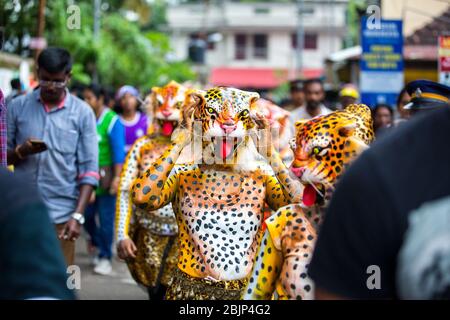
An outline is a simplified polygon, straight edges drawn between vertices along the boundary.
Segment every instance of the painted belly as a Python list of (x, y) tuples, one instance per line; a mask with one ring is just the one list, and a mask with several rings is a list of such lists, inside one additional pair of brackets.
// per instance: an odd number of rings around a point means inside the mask
[[(197, 182), (187, 179), (182, 187), (183, 192), (180, 198), (180, 211), (179, 224), (183, 224), (184, 237), (189, 244), (185, 245), (185, 253), (181, 259), (181, 269), (184, 266), (202, 277), (210, 276), (218, 280), (233, 280), (245, 278), (251, 271), (257, 244), (257, 237), (261, 227), (264, 201), (264, 189), (261, 181), (256, 180), (251, 177), (244, 177), (233, 175), (212, 174), (197, 176)], [(192, 190), (186, 190), (188, 185)]]

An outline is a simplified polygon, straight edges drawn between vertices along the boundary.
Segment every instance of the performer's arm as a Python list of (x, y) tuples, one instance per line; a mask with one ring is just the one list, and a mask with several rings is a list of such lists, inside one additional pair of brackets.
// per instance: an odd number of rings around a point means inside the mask
[[(291, 273), (283, 268), (284, 261), (287, 257), (283, 256), (283, 252), (287, 253), (294, 248), (302, 248), (302, 251), (296, 255), (296, 273), (301, 275), (298, 279), (294, 279), (294, 282), (298, 288), (302, 299), (313, 299), (313, 284), (311, 280), (307, 275), (307, 271), (311, 256), (316, 236), (316, 232), (309, 221), (302, 212), (297, 210), (291, 206), (287, 206), (282, 208), (275, 214), (266, 220), (267, 229), (261, 244), (248, 286), (243, 297), (245, 299), (270, 299), (276, 288), (278, 287), (278, 293), (282, 295), (282, 298), (287, 298), (286, 293), (283, 289), (283, 283), (286, 283), (284, 271)], [(291, 226), (294, 233), (286, 232), (284, 228)], [(285, 265), (284, 268), (293, 266)]]
[(288, 198), (286, 197), (285, 193), (281, 184), (275, 175), (270, 174), (266, 176), (266, 199), (265, 197), (266, 202), (272, 210), (276, 211), (280, 208), (289, 204)]
[(272, 149), (267, 158), (270, 165), (275, 174), (286, 200), (286, 204), (297, 203), (301, 202), (301, 196), (303, 192), (303, 186), (299, 180), (294, 176), (286, 166), (282, 160), (278, 152), (272, 147)]
[(255, 142), (258, 148), (259, 153), (266, 159), (274, 172), (286, 200), (286, 204), (300, 202), (300, 198), (303, 190), (303, 187), (299, 180), (292, 175), (282, 160), (279, 154), (274, 147), (272, 141), (272, 134), (270, 130), (270, 126), (268, 120), (260, 114), (254, 114), (253, 119), (258, 127), (258, 134), (253, 136)]
[(159, 209), (166, 205), (172, 201), (178, 187), (178, 175), (176, 174), (170, 175), (173, 168), (182, 150), (189, 140), (190, 136), (187, 130), (179, 131), (178, 135), (174, 140), (171, 145), (155, 163), (153, 163), (151, 167), (134, 182), (132, 189), (132, 198), (134, 203), (142, 209), (155, 210)]

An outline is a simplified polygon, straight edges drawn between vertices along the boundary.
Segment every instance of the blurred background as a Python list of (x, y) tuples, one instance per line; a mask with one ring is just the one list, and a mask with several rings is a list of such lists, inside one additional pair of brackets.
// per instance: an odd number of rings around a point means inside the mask
[(450, 24), (450, 0), (317, 0), (226, 1), (209, 0), (199, 1), (177, 0), (104, 0), (53, 1), (39, 0), (1, 0), (0, 25), (5, 42), (0, 57), (0, 85), (7, 95), (11, 89), (10, 80), (19, 76), (25, 90), (36, 85), (33, 74), (34, 59), (39, 51), (48, 46), (60, 46), (66, 48), (74, 55), (75, 63), (72, 85), (96, 82), (115, 88), (127, 82), (147, 92), (153, 85), (161, 85), (172, 79), (181, 82), (189, 81), (203, 85), (223, 85), (256, 90), (278, 102), (288, 95), (289, 89), (288, 81), (297, 78), (321, 77), (325, 82), (328, 97), (335, 96), (343, 83), (359, 84), (361, 48), (360, 43), (360, 22), (370, 5), (379, 6), (383, 19), (403, 20), (403, 35), (404, 83), (419, 77), (438, 81), (438, 37)]
[[(116, 92), (124, 85), (136, 87), (134, 116), (138, 108), (138, 95), (141, 99), (155, 86), (162, 86), (173, 80), (190, 87), (230, 86), (258, 92), (266, 99), (294, 113), (309, 104), (322, 109), (341, 109), (350, 103), (363, 102), (371, 106), (377, 137), (383, 129), (395, 126), (410, 117), (403, 107), (411, 99), (403, 89), (406, 83), (419, 79), (427, 79), (450, 85), (450, 0), (226, 0), (0, 0), (0, 35), (3, 44), (0, 53), (0, 88), (9, 101), (37, 87), (35, 61), (40, 52), (48, 47), (64, 47), (75, 59), (70, 87), (71, 92), (82, 97), (83, 88), (91, 84), (100, 85), (113, 106), (120, 103)], [(82, 299), (146, 299), (148, 294), (138, 288), (128, 272), (125, 264), (113, 259), (113, 273), (107, 278), (91, 273), (83, 273), (82, 282), (83, 290), (79, 294)], [(305, 100), (303, 82), (314, 78), (325, 91), (325, 101), (309, 101)], [(92, 267), (91, 258), (83, 243), (77, 242), (77, 262), (85, 271)]]

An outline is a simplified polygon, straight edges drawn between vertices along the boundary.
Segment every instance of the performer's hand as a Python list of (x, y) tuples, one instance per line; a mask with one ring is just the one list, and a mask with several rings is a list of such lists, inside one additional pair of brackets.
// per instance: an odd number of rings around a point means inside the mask
[(117, 252), (120, 259), (135, 258), (136, 258), (136, 255), (137, 249), (134, 243), (131, 239), (124, 239), (119, 242), (117, 246)]
[(70, 219), (64, 226), (63, 230), (61, 232), (58, 236), (59, 239), (62, 240), (74, 241), (80, 236), (81, 230), (81, 225), (75, 220), (74, 219)]
[(262, 156), (266, 157), (271, 155), (272, 147), (272, 139), (269, 120), (259, 113), (253, 113), (251, 116), (256, 125), (257, 137), (253, 136), (254, 143), (257, 147), (258, 151)]
[(190, 143), (192, 138), (192, 133), (188, 129), (177, 127), (179, 128), (175, 129), (172, 135), (172, 138), (171, 138), (174, 143), (181, 146), (182, 147), (184, 147)]

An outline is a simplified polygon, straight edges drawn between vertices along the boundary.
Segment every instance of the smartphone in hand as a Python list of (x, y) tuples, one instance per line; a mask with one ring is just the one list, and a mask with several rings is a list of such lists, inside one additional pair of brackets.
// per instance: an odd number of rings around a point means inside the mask
[(36, 139), (30, 139), (29, 142), (30, 140), (31, 145), (35, 151), (44, 151), (48, 149), (48, 148), (44, 141)]

